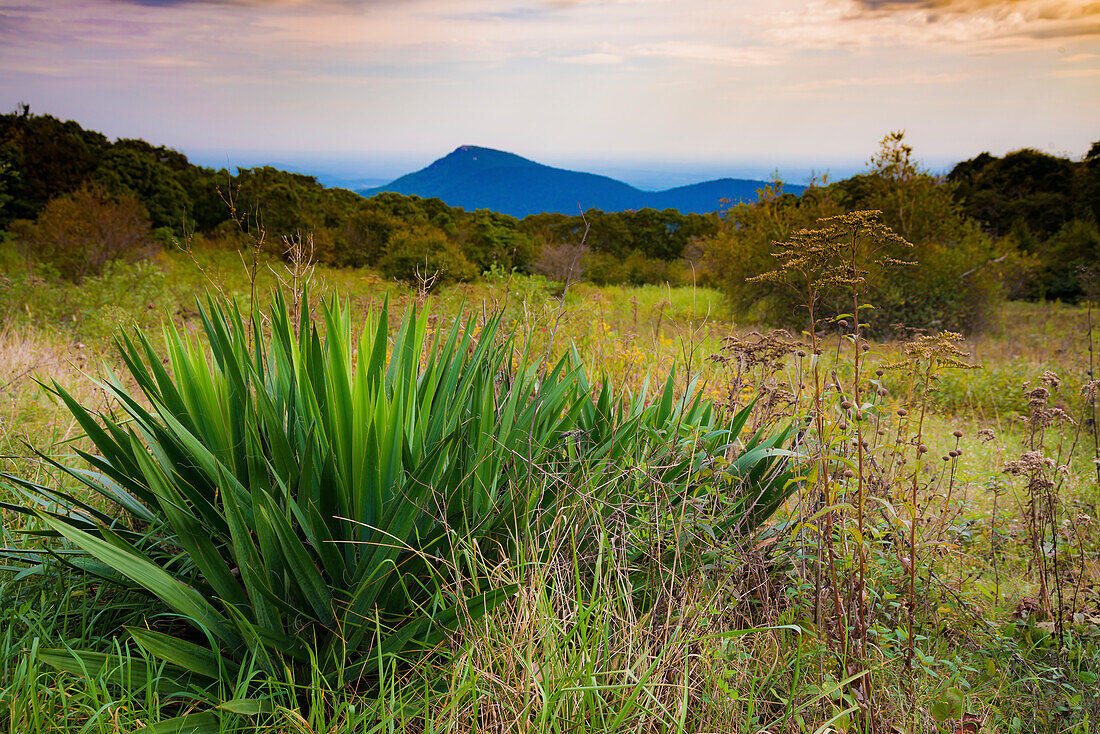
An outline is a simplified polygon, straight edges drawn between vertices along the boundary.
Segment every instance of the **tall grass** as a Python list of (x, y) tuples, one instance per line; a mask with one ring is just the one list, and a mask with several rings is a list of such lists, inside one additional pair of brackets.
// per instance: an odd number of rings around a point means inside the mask
[[(713, 532), (742, 534), (758, 526), (796, 489), (786, 431), (738, 440), (749, 410), (727, 419), (697, 394), (676, 399), (672, 374), (655, 397), (616, 395), (608, 379), (593, 386), (574, 353), (545, 366), (501, 330), (498, 318), (457, 320), (439, 330), (425, 312), (408, 311), (391, 344), (386, 307), (371, 317), (354, 343), (349, 310), (337, 302), (322, 303), (314, 320), (306, 303), (297, 322), (279, 295), (267, 311), (244, 314), (222, 298), (199, 307), (204, 341), (168, 327), (163, 361), (147, 336), (121, 337), (118, 345), (127, 381), (110, 372), (99, 385), (117, 407), (113, 414), (90, 411), (58, 382), (49, 387), (83, 429), (95, 451), (77, 451), (85, 466), (49, 462), (119, 510), (104, 510), (75, 493), (7, 474), (8, 490), (25, 500), (4, 507), (27, 515), (50, 552), (66, 564), (157, 601), (156, 613), (125, 629), (139, 651), (61, 648), (37, 651), (37, 659), (69, 673), (107, 677), (124, 687), (155, 685), (159, 694), (201, 700), (222, 714), (262, 711), (262, 700), (248, 697), (249, 681), (298, 681), (319, 675), (326, 687), (376, 690), (393, 669), (436, 647), (516, 592), (520, 585), (490, 572), (512, 556), (516, 543), (556, 521), (581, 487), (596, 513), (581, 526), (582, 536), (611, 518), (623, 530), (620, 552), (628, 568), (644, 556), (654, 561), (628, 573), (631, 603), (653, 607), (654, 569), (680, 562), (681, 550), (652, 528), (672, 515), (696, 514), (718, 488), (725, 500), (706, 518)], [(28, 573), (54, 573), (39, 550), (12, 548), (7, 555), (32, 561)], [(215, 728), (219, 717), (209, 712), (184, 715), (164, 725)], [(303, 693), (299, 705), (306, 712), (313, 702)]]

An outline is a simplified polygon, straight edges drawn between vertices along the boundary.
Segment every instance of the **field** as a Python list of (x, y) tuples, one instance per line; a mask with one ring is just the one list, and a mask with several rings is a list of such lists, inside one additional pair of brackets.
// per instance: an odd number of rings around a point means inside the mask
[[(170, 254), (139, 264), (117, 264), (81, 285), (25, 278), (16, 267), (0, 285), (0, 452), (8, 480), (0, 489), (3, 546), (34, 551), (67, 543), (44, 533), (43, 519), (14, 509), (39, 500), (11, 477), (68, 492), (111, 515), (120, 511), (42, 457), (76, 464), (75, 450), (93, 448), (69, 407), (44, 385), (56, 384), (84, 405), (117, 416), (119, 401), (95, 381), (111, 369), (126, 387), (136, 387), (112, 342), (118, 333), (146, 332), (157, 354), (171, 346), (160, 331), (167, 323), (197, 338), (203, 332), (198, 305), (210, 294), (266, 309), (272, 290), (282, 291), (292, 312), (307, 289), (315, 320), (324, 299), (347, 303), (353, 336), (387, 302), (394, 329), (406, 311), (427, 312), (426, 333), (445, 335), (462, 315), (481, 331), (500, 314), (499, 335), (514, 335), (504, 370), (520, 375), (527, 360), (553, 363), (573, 349), (593, 388), (657, 402), (668, 377), (677, 405), (700, 394), (727, 417), (746, 410), (741, 443), (725, 449), (704, 472), (730, 472), (750, 434), (775, 435), (788, 426), (792, 495), (759, 529), (727, 522), (731, 499), (713, 493), (676, 497), (680, 484), (638, 479), (661, 470), (652, 454), (630, 454), (616, 472), (567, 482), (556, 476), (536, 481), (567, 484), (574, 494), (535, 530), (521, 528), (494, 552), (474, 541), (450, 548), (451, 586), (470, 579), (512, 592), (484, 615), (460, 613), (433, 649), (354, 671), (319, 661), (261, 676), (255, 659), (205, 697), (158, 687), (170, 674), (146, 649), (129, 643), (123, 628), (178, 630), (180, 623), (155, 599), (42, 555), (8, 553), (0, 571), (0, 723), (9, 732), (128, 732), (172, 717), (189, 731), (374, 732), (512, 731), (767, 732), (1090, 732), (1100, 719), (1100, 530), (1096, 525), (1099, 474), (1090, 310), (1056, 303), (1005, 302), (981, 332), (965, 339), (862, 340), (845, 320), (817, 335), (776, 333), (732, 315), (719, 292), (701, 287), (599, 287), (504, 273), (427, 292), (383, 281), (368, 270), (287, 270), (284, 264), (213, 250)], [(60, 670), (45, 649), (107, 652), (99, 669)], [(597, 507), (619, 485), (649, 487), (626, 508)]]

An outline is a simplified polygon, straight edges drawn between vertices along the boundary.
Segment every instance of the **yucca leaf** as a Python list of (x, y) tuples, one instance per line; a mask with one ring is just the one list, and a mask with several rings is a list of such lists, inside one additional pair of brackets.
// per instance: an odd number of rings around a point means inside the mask
[(124, 659), (118, 655), (92, 651), (61, 649), (42, 649), (35, 652), (37, 659), (60, 671), (93, 678), (102, 676), (110, 682), (131, 689), (152, 686), (163, 695), (194, 694), (198, 689), (189, 682), (185, 671), (171, 666), (151, 666), (144, 661), (130, 658)]
[(215, 681), (223, 678), (236, 676), (239, 666), (226, 660), (212, 650), (196, 645), (173, 636), (145, 629), (135, 628), (126, 629), (138, 645), (152, 655), (190, 673)]
[(295, 532), (287, 519), (268, 493), (260, 491), (262, 504), (254, 509), (257, 513), (261, 514), (270, 526), (281, 550), (284, 563), (296, 582), (295, 590), (308, 602), (319, 621), (330, 629), (334, 629), (336, 621), (331, 590), (322, 577), (312, 557)]
[(222, 730), (219, 717), (215, 714), (210, 712), (199, 712), (163, 720), (136, 730), (132, 734), (221, 734)]
[[(121, 549), (100, 537), (96, 537), (59, 520), (40, 513), (39, 518), (69, 540), (159, 598), (172, 609), (213, 634), (231, 646), (239, 644), (241, 639), (225, 624), (225, 620), (211, 604), (193, 588), (183, 583), (160, 567), (146, 559)], [(113, 534), (105, 528), (101, 530), (103, 536), (108, 537)]]

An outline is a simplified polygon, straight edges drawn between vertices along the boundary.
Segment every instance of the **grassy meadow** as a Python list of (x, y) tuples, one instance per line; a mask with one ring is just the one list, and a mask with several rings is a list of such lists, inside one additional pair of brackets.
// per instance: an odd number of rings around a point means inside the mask
[[(14, 266), (0, 283), (0, 450), (5, 477), (0, 492), (0, 679), (0, 728), (9, 732), (245, 731), (279, 732), (911, 732), (1091, 732), (1100, 722), (1100, 544), (1091, 319), (1089, 308), (1051, 303), (1002, 302), (979, 333), (957, 341), (931, 333), (880, 341), (862, 338), (844, 318), (817, 334), (778, 332), (738, 318), (719, 291), (701, 287), (561, 285), (541, 277), (494, 273), (474, 283), (445, 284), (425, 294), (362, 269), (289, 270), (282, 262), (211, 249), (112, 266), (81, 284), (29, 278)], [(441, 541), (406, 562), (435, 586), (417, 591), (411, 615), (441, 620), (443, 631), (387, 657), (380, 642), (358, 659), (337, 644), (306, 646), (304, 661), (265, 657), (265, 642), (215, 666), (214, 684), (201, 684), (176, 670), (184, 652), (160, 655), (155, 640), (186, 639), (188, 655), (232, 645), (186, 631), (185, 615), (159, 596), (74, 553), (85, 537), (47, 520), (120, 524), (114, 552), (139, 547), (182, 578), (198, 579), (185, 538), (153, 543), (156, 527), (46, 459), (82, 467), (77, 451), (102, 453), (63, 396), (115, 420), (123, 433), (158, 408), (145, 397), (128, 406), (117, 391), (142, 387), (112, 341), (120, 334), (146, 333), (155, 356), (172, 351), (171, 325), (204, 365), (207, 335), (199, 305), (210, 294), (264, 314), (276, 290), (293, 316), (304, 305), (322, 323), (322, 302), (344, 303), (353, 352), (371, 315), (388, 303), (390, 346), (402, 343), (401, 317), (415, 310), (426, 344), (464, 328), (472, 355), (491, 340), (502, 349), (484, 400), (521, 385), (540, 396), (562, 355), (582, 366), (576, 427), (555, 435), (571, 446), (590, 439), (605, 411), (614, 437), (601, 446), (618, 452), (627, 425), (631, 444), (614, 464), (555, 454), (548, 464), (486, 450), (524, 509), (480, 535), (444, 527)], [(736, 493), (751, 484), (791, 495), (768, 518), (747, 511)], [(354, 634), (325, 620), (322, 608), (311, 632), (350, 646)], [(291, 638), (310, 615), (270, 601)], [(278, 342), (279, 317), (270, 316), (241, 339)], [(617, 396), (626, 413), (583, 402), (585, 390)], [(756, 467), (739, 463), (771, 437), (780, 437)], [(643, 412), (669, 395), (673, 420)], [(719, 428), (734, 415), (745, 422), (726, 444)], [(164, 357), (165, 374), (180, 375), (186, 359)], [(307, 566), (327, 564), (316, 540)], [(176, 460), (182, 477), (202, 461)], [(481, 471), (476, 456), (461, 486)], [(427, 350), (409, 358), (427, 370)], [(248, 583), (244, 563), (229, 573)], [(376, 608), (398, 616), (396, 600)], [(708, 410), (691, 412), (697, 395)]]

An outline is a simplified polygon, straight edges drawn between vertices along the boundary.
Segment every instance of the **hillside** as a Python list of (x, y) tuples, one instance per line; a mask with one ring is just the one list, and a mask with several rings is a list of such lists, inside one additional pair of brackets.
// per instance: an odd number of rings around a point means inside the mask
[[(645, 191), (610, 177), (555, 168), (503, 151), (473, 146), (463, 146), (420, 170), (401, 177), (384, 186), (358, 191), (367, 197), (386, 191), (429, 198), (436, 197), (451, 205), (469, 210), (489, 209), (519, 217), (545, 212), (571, 214), (591, 209), (612, 212), (650, 208), (661, 210), (672, 208), (684, 213), (706, 213), (721, 209), (723, 198), (732, 201), (755, 200), (757, 191), (767, 182), (726, 178), (660, 191)], [(788, 191), (799, 194), (805, 187), (788, 185)]]

